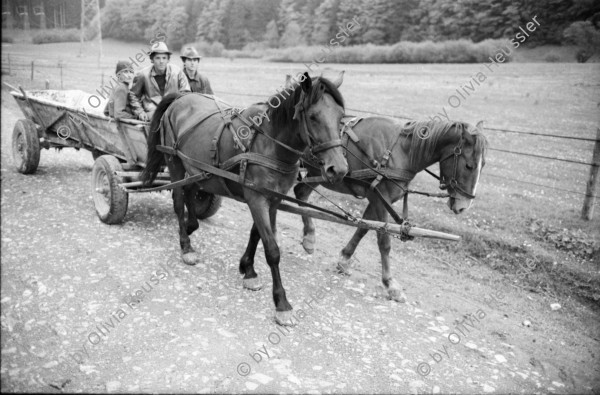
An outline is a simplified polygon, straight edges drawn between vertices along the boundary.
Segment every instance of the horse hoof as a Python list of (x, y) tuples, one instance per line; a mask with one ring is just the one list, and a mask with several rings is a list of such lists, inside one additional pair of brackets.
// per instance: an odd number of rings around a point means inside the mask
[(195, 252), (189, 252), (182, 255), (183, 261), (186, 265), (190, 265), (193, 266), (200, 262), (200, 256)]
[(343, 275), (350, 276), (352, 275), (351, 263), (351, 259), (347, 258), (346, 258), (342, 255), (340, 255), (340, 257), (337, 263), (337, 267), (338, 273)]
[(264, 285), (261, 282), (258, 277), (254, 277), (256, 278), (243, 279), (243, 288), (248, 289), (253, 291), (257, 291), (263, 288)]
[(290, 311), (276, 311), (275, 313), (275, 317), (274, 317), (277, 324), (283, 326), (295, 326), (295, 324), (292, 319), (293, 315), (292, 310), (288, 310)]
[(314, 253), (315, 241), (315, 236), (313, 232), (312, 234), (308, 234), (303, 237), (302, 245), (304, 249), (308, 254), (312, 254)]
[(399, 303), (405, 303), (407, 302), (407, 298), (405, 294), (398, 289), (389, 289), (388, 291), (390, 299), (395, 301)]

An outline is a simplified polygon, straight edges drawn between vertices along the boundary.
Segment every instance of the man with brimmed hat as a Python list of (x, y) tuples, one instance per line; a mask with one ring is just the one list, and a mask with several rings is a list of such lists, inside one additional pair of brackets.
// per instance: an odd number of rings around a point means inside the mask
[(131, 105), (129, 95), (129, 85), (132, 80), (134, 73), (132, 68), (132, 64), (128, 61), (118, 61), (116, 68), (116, 75), (119, 82), (117, 84), (113, 90), (104, 111), (104, 115), (112, 117), (118, 120), (121, 119), (133, 119), (135, 118), (132, 106)]
[(201, 57), (196, 49), (192, 47), (187, 47), (182, 50), (181, 58), (184, 65), (184, 72), (188, 80), (192, 92), (196, 92), (206, 94), (214, 94), (211, 87), (208, 79), (200, 74), (197, 69), (200, 61), (202, 57)]
[(149, 55), (152, 65), (140, 70), (134, 78), (130, 96), (133, 109), (136, 115), (143, 121), (149, 121), (163, 97), (169, 94), (181, 92), (190, 91), (190, 86), (184, 73), (176, 66), (169, 63), (171, 54), (164, 42), (158, 42), (152, 45)]

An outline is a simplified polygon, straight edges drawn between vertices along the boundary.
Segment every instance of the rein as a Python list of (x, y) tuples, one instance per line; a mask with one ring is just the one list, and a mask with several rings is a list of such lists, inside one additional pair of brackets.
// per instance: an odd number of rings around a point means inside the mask
[[(306, 117), (306, 111), (304, 103), (307, 99), (303, 90), (300, 97), (300, 98), (295, 107), (295, 111), (292, 119), (297, 120), (301, 117), (302, 129), (301, 127), (300, 137), (302, 141), (309, 149), (310, 155), (318, 160), (315, 162), (321, 165), (322, 161), (316, 158), (316, 154), (342, 145), (341, 139), (335, 139), (314, 145), (312, 143), (311, 135)], [(305, 151), (298, 150), (280, 141), (266, 133), (259, 125), (249, 121), (240, 113), (235, 113), (238, 117), (247, 127), (252, 128), (276, 144), (293, 153), (301, 157), (305, 155)], [(312, 158), (308, 162), (312, 161)]]
[[(408, 216), (408, 205), (407, 198), (409, 193), (413, 193), (433, 197), (449, 197), (450, 194), (432, 193), (413, 190), (403, 186), (398, 181), (410, 182), (415, 175), (413, 172), (394, 169), (386, 169), (387, 163), (394, 148), (399, 140), (401, 134), (399, 134), (390, 148), (386, 150), (380, 164), (376, 159), (372, 158), (359, 143), (359, 139), (350, 127), (352, 120), (344, 124), (341, 134), (346, 133), (349, 138), (364, 156), (368, 158), (372, 165), (368, 164), (357, 155), (343, 145), (346, 152), (353, 156), (367, 168), (356, 172), (351, 172), (349, 176), (344, 177), (344, 181), (361, 185), (369, 189), (375, 193), (393, 219), (400, 224), (405, 223)], [(475, 196), (465, 191), (459, 184), (456, 178), (458, 167), (458, 159), (462, 154), (462, 150), (464, 142), (461, 136), (458, 144), (451, 153), (437, 162), (441, 163), (454, 156), (454, 168), (452, 177), (448, 184), (443, 176), (441, 178), (427, 169), (423, 169), (435, 178), (440, 181), (440, 189), (445, 190), (450, 187), (465, 196), (473, 200)], [(393, 208), (390, 202), (386, 200), (377, 187), (382, 179), (391, 182), (403, 191), (403, 214), (401, 218)], [(324, 182), (323, 177), (306, 177), (301, 180), (315, 191), (317, 190), (308, 184), (314, 182)], [(371, 182), (366, 181), (361, 178), (371, 178), (376, 175), (375, 179)], [(351, 175), (354, 173), (360, 173), (360, 178)], [(319, 193), (322, 197), (331, 202), (332, 201)], [(305, 160), (305, 156), (300, 160)]]
[(456, 178), (458, 166), (458, 159), (462, 154), (463, 143), (464, 143), (462, 135), (458, 144), (453, 150), (452, 152), (439, 161), (440, 164), (446, 160), (454, 157), (453, 169), (453, 173), (452, 177), (449, 181), (448, 185), (443, 175), (440, 177), (428, 171), (428, 173), (432, 175), (440, 181), (440, 189), (445, 190), (449, 187), (453, 189), (469, 199), (475, 199), (475, 195), (469, 193), (462, 188), (459, 184)]

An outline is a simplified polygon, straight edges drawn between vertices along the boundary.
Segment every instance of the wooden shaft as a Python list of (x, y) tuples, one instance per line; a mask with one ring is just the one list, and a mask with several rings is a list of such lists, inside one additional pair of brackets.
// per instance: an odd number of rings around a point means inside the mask
[[(297, 207), (283, 203), (279, 205), (279, 210), (300, 215), (328, 221), (371, 230), (379, 230), (384, 226), (388, 232), (396, 234), (402, 234), (403, 229), (401, 225), (362, 219), (361, 222), (357, 223), (336, 217), (330, 214), (303, 207)], [(455, 235), (442, 232), (434, 231), (415, 227), (411, 227), (408, 233), (410, 236), (432, 238), (454, 241), (460, 241), (460, 236)]]
[[(142, 181), (133, 181), (135, 182), (124, 183), (118, 184), (121, 186), (125, 188), (139, 187), (144, 186)], [(155, 180), (152, 185), (153, 186), (160, 186), (169, 184), (172, 181), (168, 180)]]
[[(139, 178), (141, 174), (141, 172), (129, 171), (115, 171), (115, 174), (122, 177), (133, 178)], [(157, 174), (157, 178), (160, 179), (164, 178), (165, 179), (170, 179), (170, 174), (166, 172), (161, 172)]]
[(598, 184), (598, 175), (600, 167), (600, 128), (598, 128), (593, 154), (592, 165), (590, 169), (589, 177), (587, 182), (586, 193), (584, 200), (581, 217), (585, 220), (591, 220), (593, 217), (594, 205), (596, 198), (596, 192)]

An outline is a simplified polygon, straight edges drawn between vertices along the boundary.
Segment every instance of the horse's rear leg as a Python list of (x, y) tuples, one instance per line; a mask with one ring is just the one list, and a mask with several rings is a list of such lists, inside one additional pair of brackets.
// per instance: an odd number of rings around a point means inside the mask
[[(342, 250), (338, 261), (337, 266), (338, 271), (342, 274), (349, 275), (352, 273), (351, 266), (351, 258), (355, 251), (358, 245), (362, 239), (368, 231), (368, 229), (358, 228), (355, 232), (351, 239), (348, 243)], [(363, 214), (363, 219), (373, 219), (375, 215), (374, 212), (374, 208), (372, 203), (369, 203)]]
[[(187, 226), (185, 218), (185, 199), (183, 187), (178, 187), (173, 189), (172, 195), (173, 197), (174, 210), (178, 220), (179, 226), (180, 245), (182, 254), (183, 262), (189, 265), (195, 265), (199, 262), (199, 257), (192, 247), (187, 230)], [(171, 158), (173, 161), (168, 161), (169, 165), (168, 165), (171, 176), (171, 181), (178, 181), (183, 179), (185, 175), (185, 170), (181, 161), (179, 158)]]
[(241, 259), (240, 258), (239, 272), (244, 275), (243, 282), (243, 287), (252, 290), (260, 290), (263, 286), (263, 285), (254, 269), (254, 259), (258, 243), (260, 239), (260, 235), (256, 226), (257, 225), (253, 223), (248, 244), (245, 252)]
[(190, 235), (199, 228), (199, 223), (196, 215), (195, 198), (197, 194), (198, 190), (198, 184), (193, 184), (184, 187), (184, 195), (185, 203), (188, 213), (186, 225), (186, 231), (188, 235)]
[[(302, 216), (302, 220), (304, 225), (303, 232), (303, 239), (302, 243), (303, 247), (307, 253), (311, 254), (314, 252), (315, 244), (315, 227), (311, 217)], [(312, 189), (307, 185), (303, 183), (299, 183), (294, 187), (294, 191), (296, 198), (303, 201), (307, 201), (312, 191)]]

